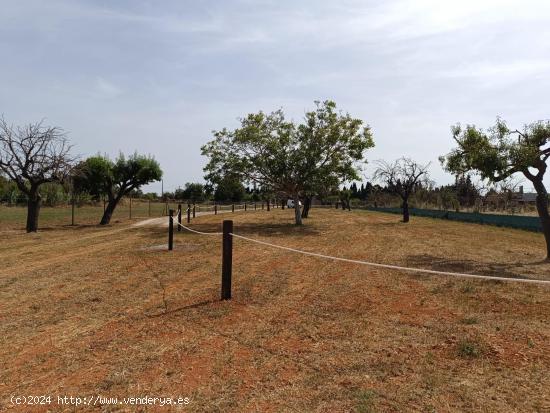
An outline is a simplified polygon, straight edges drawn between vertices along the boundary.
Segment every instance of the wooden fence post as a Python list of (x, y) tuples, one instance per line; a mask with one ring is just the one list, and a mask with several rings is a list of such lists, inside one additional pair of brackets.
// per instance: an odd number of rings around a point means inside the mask
[(217, 208), (217, 204), (214, 204), (214, 214), (217, 215), (218, 209)]
[(173, 214), (174, 212), (171, 208), (169, 211), (169, 225), (168, 244), (168, 250), (173, 250)]
[(231, 299), (231, 289), (232, 267), (232, 242), (233, 222), (232, 220), (223, 220), (222, 257), (222, 276), (221, 299), (226, 300)]
[(182, 216), (181, 218), (182, 212), (181, 204), (178, 204), (178, 226), (177, 231), (180, 232), (181, 232), (181, 222)]
[(267, 210), (269, 213), (270, 209), (270, 202), (268, 198), (267, 203)]
[(233, 203), (232, 205), (232, 212), (233, 214), (235, 210), (235, 206)]
[(193, 204), (192, 215), (193, 219), (194, 218), (196, 217), (196, 206), (197, 205)]
[(257, 204), (255, 201), (254, 206), (254, 210), (258, 209), (257, 208)]
[(245, 213), (247, 210), (247, 204), (245, 201), (244, 207)]
[(187, 223), (189, 224), (191, 220), (191, 213), (190, 204), (188, 204), (187, 213)]

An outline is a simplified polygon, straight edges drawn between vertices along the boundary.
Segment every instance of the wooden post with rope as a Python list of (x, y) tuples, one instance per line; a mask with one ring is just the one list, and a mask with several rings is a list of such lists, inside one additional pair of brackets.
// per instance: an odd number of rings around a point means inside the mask
[(174, 212), (171, 208), (169, 211), (169, 224), (168, 243), (168, 249), (169, 251), (173, 250), (173, 214)]
[(231, 299), (231, 290), (232, 268), (232, 244), (233, 220), (224, 220), (223, 223), (222, 248), (222, 275), (221, 298), (223, 300), (227, 300)]

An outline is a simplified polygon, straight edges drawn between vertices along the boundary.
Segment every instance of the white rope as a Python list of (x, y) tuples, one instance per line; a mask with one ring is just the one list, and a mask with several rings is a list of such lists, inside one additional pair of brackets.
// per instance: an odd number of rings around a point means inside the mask
[(186, 226), (181, 224), (182, 223), (177, 223), (178, 225), (187, 230), (194, 233), (202, 235), (213, 235), (218, 236), (224, 234), (220, 232), (210, 233), (202, 232), (195, 230), (192, 229)]
[(550, 280), (527, 279), (506, 277), (497, 277), (482, 275), (441, 271), (407, 267), (385, 264), (376, 263), (358, 260), (336, 257), (322, 254), (304, 251), (288, 247), (281, 246), (231, 233), (232, 236), (238, 238), (248, 241), (272, 247), (306, 255), (346, 262), (363, 265), (412, 272), (461, 277), (480, 279), (518, 282), (538, 284), (550, 284)]

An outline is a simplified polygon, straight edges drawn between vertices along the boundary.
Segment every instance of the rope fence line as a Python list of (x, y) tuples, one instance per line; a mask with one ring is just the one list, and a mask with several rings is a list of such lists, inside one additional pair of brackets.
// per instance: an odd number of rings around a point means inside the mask
[[(232, 259), (233, 239), (237, 238), (252, 243), (308, 256), (341, 262), (344, 262), (377, 268), (381, 268), (412, 273), (418, 273), (442, 276), (508, 282), (514, 282), (527, 284), (550, 285), (550, 280), (496, 276), (436, 270), (402, 266), (391, 264), (385, 264), (363, 260), (353, 259), (312, 252), (275, 244), (268, 242), (236, 234), (233, 230), (233, 220), (223, 220), (223, 232), (204, 232), (195, 230), (187, 226), (181, 224), (181, 219), (178, 223), (178, 231), (184, 229), (195, 234), (209, 236), (217, 236), (222, 235), (222, 300), (231, 299)], [(173, 242), (173, 218), (170, 213), (169, 228), (169, 250), (172, 250)], [(233, 205), (232, 208), (233, 213), (243, 205)], [(246, 211), (247, 204), (244, 205), (244, 211)], [(214, 213), (218, 213), (217, 208)], [(188, 224), (190, 223), (188, 214)], [(255, 204), (253, 209), (256, 210)]]
[[(391, 264), (385, 264), (361, 260), (339, 257), (307, 251), (275, 244), (247, 237), (232, 232), (228, 233), (231, 237), (240, 239), (261, 245), (314, 257), (362, 265), (379, 268), (391, 269), (400, 271), (438, 275), (451, 276), (465, 278), (499, 281), (527, 283), (535, 284), (550, 285), (550, 280), (504, 277), (466, 273), (433, 270), (420, 268), (400, 266)], [(195, 230), (182, 224), (178, 224), (184, 229), (188, 231), (199, 235), (214, 236), (224, 235), (224, 232), (204, 232)]]
[(198, 231), (190, 228), (180, 223), (178, 223), (179, 226), (188, 231), (194, 233), (201, 235), (218, 236), (224, 234), (221, 232), (216, 232), (210, 233)]
[(376, 263), (367, 261), (338, 257), (317, 253), (305, 251), (289, 247), (282, 246), (232, 233), (231, 236), (251, 242), (279, 249), (310, 256), (344, 262), (381, 268), (391, 269), (410, 272), (423, 273), (438, 275), (455, 276), (459, 277), (492, 280), (544, 284), (550, 284), (550, 280), (529, 279), (523, 278), (502, 277), (464, 273), (441, 271), (387, 264)]

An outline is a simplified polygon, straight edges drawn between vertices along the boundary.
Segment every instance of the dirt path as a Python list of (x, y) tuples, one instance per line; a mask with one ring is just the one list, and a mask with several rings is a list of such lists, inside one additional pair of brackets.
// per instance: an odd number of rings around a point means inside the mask
[[(155, 226), (168, 227), (168, 219), (167, 215), (162, 217), (154, 218), (147, 219), (136, 223), (132, 225), (132, 227)], [(213, 211), (208, 211), (204, 212), (196, 212), (195, 217), (210, 215), (215, 215)], [(232, 210), (218, 210), (218, 214), (232, 213)], [(186, 219), (185, 213), (182, 216), (182, 223), (185, 223)], [(244, 212), (244, 210), (234, 210), (236, 211), (233, 213)], [(174, 218), (176, 221), (177, 219), (175, 216)]]

